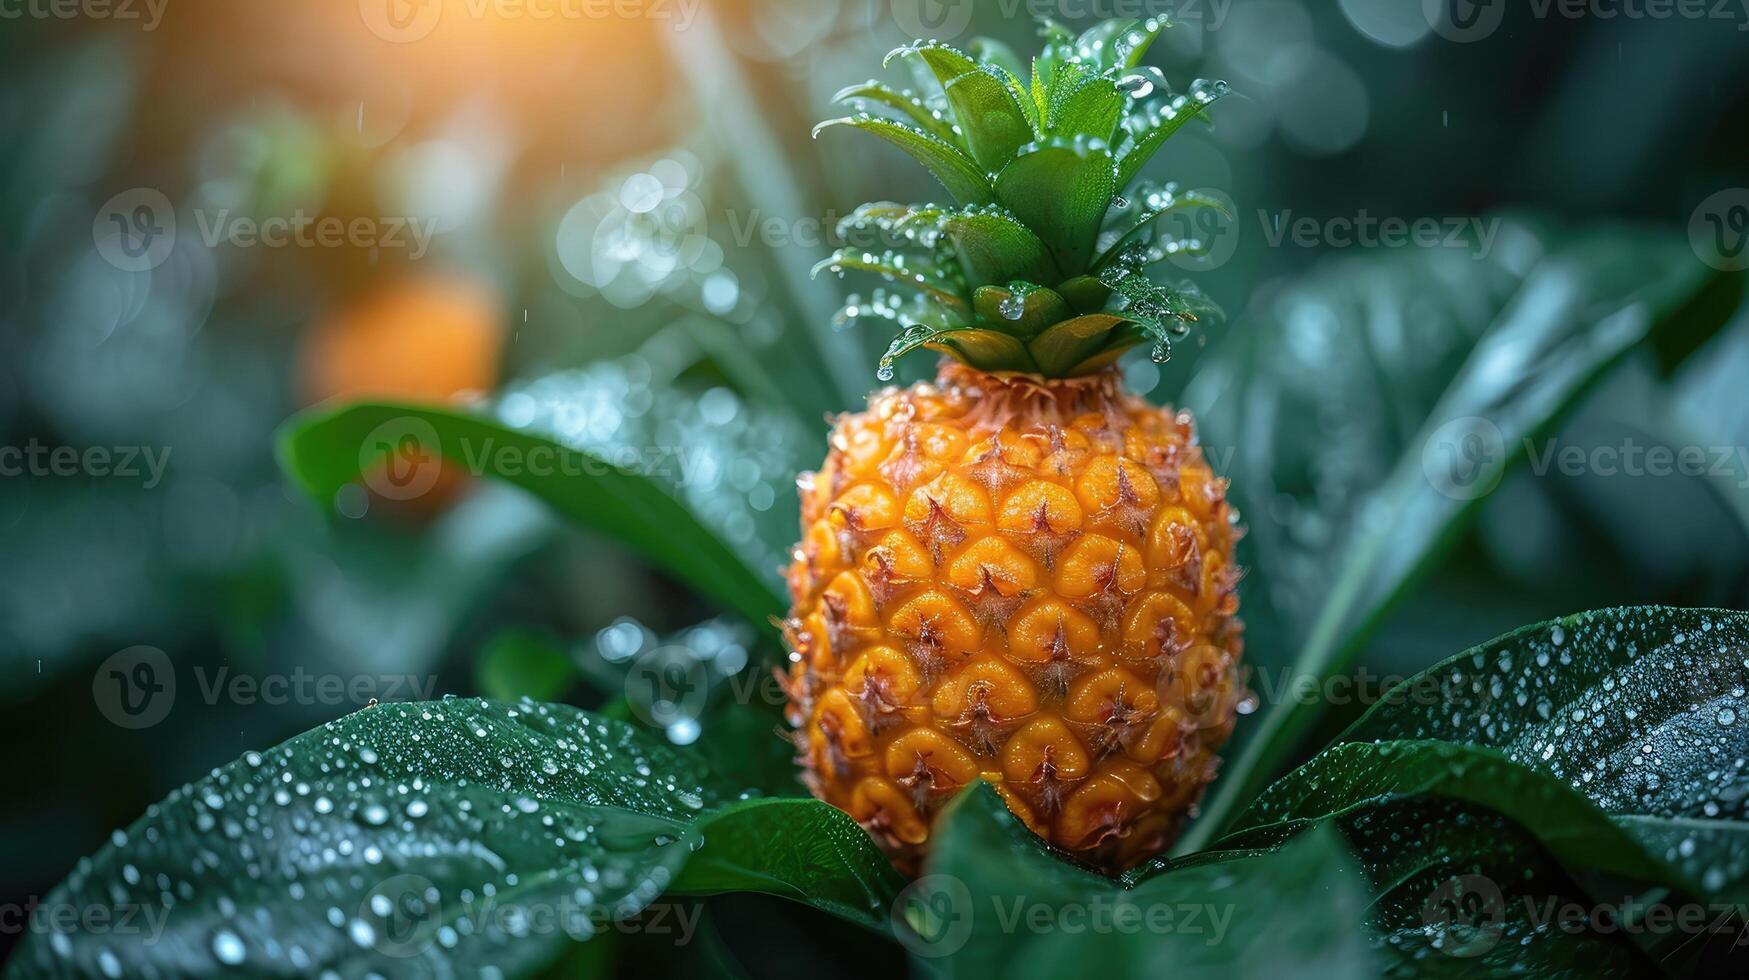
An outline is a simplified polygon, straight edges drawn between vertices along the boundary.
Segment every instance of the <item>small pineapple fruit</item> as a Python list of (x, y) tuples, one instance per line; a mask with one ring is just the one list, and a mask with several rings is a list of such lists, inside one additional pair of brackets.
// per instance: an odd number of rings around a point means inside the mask
[(919, 62), (935, 90), (922, 97), (871, 82), (844, 90), (840, 99), (890, 110), (897, 119), (863, 113), (828, 123), (872, 131), (915, 156), (945, 185), (955, 204), (861, 206), (840, 233), (885, 235), (893, 249), (841, 248), (822, 267), (875, 273), (910, 290), (851, 299), (846, 315), (893, 319), (901, 329), (881, 364), (921, 346), (947, 354), (936, 381), (875, 393), (867, 411), (838, 418), (823, 467), (801, 479), (803, 537), (787, 576), (794, 604), (785, 625), (792, 659), (786, 682), (804, 779), (817, 796), (852, 813), (907, 871), (916, 871), (943, 803), (976, 779), (989, 782), (1025, 824), (1056, 847), (1109, 872), (1129, 867), (1167, 846), (1211, 779), (1242, 695), (1234, 512), (1198, 445), (1188, 413), (1162, 410), (1122, 391), (1118, 355), (1144, 343), (1162, 360), (1192, 322), (1219, 312), (1192, 287), (1157, 285), (1144, 270), (1192, 244), (1164, 236), (1161, 216), (1220, 202), (1164, 184), (1120, 195), (1163, 141), (1226, 90), (1224, 84), (1197, 82), (1187, 94), (1173, 94), (1158, 71), (1137, 65), (1162, 23), (1107, 22), (1075, 38), (1048, 21), (1028, 85), (1013, 54), (986, 42), (976, 58), (939, 43), (918, 43), (893, 53)]

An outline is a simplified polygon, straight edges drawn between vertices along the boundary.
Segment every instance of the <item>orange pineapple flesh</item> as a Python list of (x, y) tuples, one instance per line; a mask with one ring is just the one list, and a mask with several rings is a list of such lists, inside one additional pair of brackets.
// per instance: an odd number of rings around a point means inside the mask
[(1114, 371), (1061, 380), (990, 374), (946, 360), (936, 381), (872, 395), (868, 410), (837, 419), (823, 468), (802, 479), (802, 538), (787, 574), (793, 605), (785, 627), (792, 653), (786, 684), (804, 778), (815, 795), (851, 813), (906, 871), (916, 872), (941, 806), (973, 780), (987, 780), (1030, 829), (1059, 849), (1108, 872), (1130, 867), (1167, 846), (1217, 770), (1216, 750), (1230, 734), (1242, 692), (1234, 514), (1198, 443), (1189, 414), (1163, 410), (1122, 392)]

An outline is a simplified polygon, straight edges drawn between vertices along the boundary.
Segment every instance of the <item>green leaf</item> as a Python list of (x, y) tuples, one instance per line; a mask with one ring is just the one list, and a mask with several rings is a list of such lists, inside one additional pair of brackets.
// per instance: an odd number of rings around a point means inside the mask
[(1095, 963), (1100, 977), (1126, 978), (1263, 976), (1267, 975), (1374, 976), (1377, 970), (1362, 923), (1367, 889), (1339, 835), (1330, 830), (1308, 834), (1280, 852), (1233, 855), (1160, 874), (1130, 889), (1056, 858), (1007, 809), (990, 788), (980, 785), (960, 796), (939, 819), (928, 871), (901, 899), (898, 916), (912, 926), (901, 938), (921, 958), (941, 960), (946, 977), (1058, 977), (1082, 972)]
[(850, 245), (836, 249), (812, 268), (814, 274), (827, 270), (840, 274), (852, 270), (874, 273), (890, 281), (929, 293), (939, 302), (951, 308), (964, 310), (968, 308), (960, 293), (957, 271), (943, 266), (931, 256), (910, 255), (896, 250), (871, 251)]
[[(1749, 756), (1749, 614), (1724, 610), (1689, 610), (1648, 607), (1590, 612), (1517, 630), (1459, 655), (1405, 683), (1339, 737), (1333, 751), (1354, 743), (1403, 739), (1433, 740), (1494, 750), (1513, 762), (1579, 793), (1649, 853), (1672, 863), (1672, 872), (1711, 895), (1749, 901), (1749, 767), (1734, 761)], [(1535, 833), (1544, 822), (1513, 816)], [(1549, 815), (1550, 828), (1575, 825)]]
[(1009, 161), (1020, 146), (1031, 141), (1034, 135), (1029, 120), (1005, 80), (993, 68), (973, 70), (946, 83), (945, 93), (959, 127), (962, 141), (980, 167), (992, 173)]
[(642, 738), (625, 725), (598, 720), (567, 706), (446, 699), (440, 702), (388, 703), (354, 712), (262, 753), (253, 752), (172, 793), (81, 866), (46, 899), (45, 907), (137, 909), (150, 930), (32, 932), (11, 965), (48, 973), (217, 976), (237, 971), (363, 974), (368, 969), (471, 972), (491, 965), (514, 973), (537, 967), (571, 939), (590, 936), (600, 924), (634, 915), (662, 892), (700, 842), (697, 815), (718, 802), (719, 790), (682, 755)]
[(1002, 203), (1049, 245), (1060, 269), (1070, 275), (1086, 270), (1097, 233), (1116, 188), (1110, 152), (1095, 140), (1053, 140), (1024, 148), (996, 177), (996, 194)]
[(887, 935), (889, 907), (906, 882), (863, 830), (843, 811), (813, 798), (757, 799), (728, 806), (701, 822), (705, 846), (690, 859), (671, 889), (678, 894), (702, 894), (753, 891), (789, 898)]
[(1034, 233), (1006, 210), (992, 205), (956, 210), (919, 210), (916, 222), (930, 221), (950, 241), (970, 283), (1008, 282), (1020, 278), (1034, 282), (1050, 282), (1059, 276), (1049, 251)]
[(980, 286), (974, 293), (973, 306), (981, 322), (1023, 340), (1031, 338), (1051, 325), (1073, 316), (1069, 306), (1054, 290), (1028, 282), (1016, 281), (1003, 286), (995, 285)]
[(1128, 219), (1124, 226), (1103, 236), (1102, 242), (1109, 240), (1093, 263), (1094, 269), (1104, 267), (1117, 257), (1124, 248), (1152, 227), (1157, 219), (1166, 215), (1195, 208), (1206, 208), (1232, 218), (1225, 202), (1217, 197), (1196, 190), (1183, 191), (1173, 182), (1162, 186), (1146, 186), (1139, 188), (1137, 198), (1142, 206), (1132, 214), (1123, 210), (1117, 210), (1118, 220)]
[[(1742, 763), (1749, 741), (1739, 719), (1749, 712), (1748, 613), (1644, 608), (1588, 613), (1521, 629), (1465, 652), (1399, 685), (1329, 747), (1260, 794), (1216, 847), (1229, 850), (1275, 845), (1310, 826), (1333, 822), (1353, 838), (1380, 890), (1386, 930), (1398, 946), (1431, 925), (1416, 910), (1461, 875), (1480, 876), (1465, 889), (1514, 895), (1495, 915), (1484, 954), (1510, 930), (1521, 932), (1534, 961), (1637, 957), (1596, 940), (1618, 938), (1590, 930), (1582, 937), (1535, 929), (1535, 909), (1569, 894), (1583, 907), (1620, 906), (1619, 894), (1553, 883), (1523, 887), (1530, 866), (1546, 879), (1635, 882), (1636, 889), (1674, 889), (1669, 905), (1716, 908), (1749, 898), (1749, 772)], [(1661, 958), (1683, 954), (1681, 930), (1644, 930), (1634, 938)]]
[(890, 65), (895, 59), (903, 57), (913, 58), (927, 66), (944, 90), (951, 80), (977, 69), (978, 65), (969, 55), (949, 45), (934, 41), (925, 41), (898, 47), (889, 52), (883, 60), (883, 67)]
[(279, 453), (282, 466), (311, 497), (325, 505), (397, 447), (412, 445), (419, 459), (402, 459), (417, 468), (436, 455), (530, 492), (568, 518), (624, 542), (671, 575), (743, 617), (769, 637), (776, 632), (769, 622), (787, 606), (764, 580), (662, 488), (648, 478), (547, 439), (501, 426), (489, 420), (441, 409), (401, 404), (364, 402), (335, 409), (318, 408), (292, 418), (281, 431)]
[(1108, 314), (1088, 314), (1060, 321), (1028, 342), (1029, 351), (1048, 376), (1061, 376), (1089, 358), (1111, 340), (1113, 331), (1126, 321), (1124, 317)]
[(1152, 30), (1146, 29), (1141, 21), (1133, 19), (1107, 19), (1095, 24), (1080, 35), (1074, 43), (1078, 53), (1102, 72), (1115, 68), (1132, 66), (1132, 59), (1139, 59), (1145, 51), (1146, 46), (1164, 25), (1166, 19), (1158, 17)]
[(1053, 86), (1050, 104), (1043, 122), (1047, 135), (1068, 137), (1082, 135), (1105, 141), (1112, 139), (1127, 100), (1114, 81), (1101, 75), (1083, 72), (1065, 77), (1065, 70), (1076, 66), (1064, 66), (1057, 71), (1060, 81)]
[(952, 243), (967, 278), (973, 284), (1003, 283), (1018, 279), (1036, 282), (1052, 282), (1061, 276), (1044, 243), (1011, 213), (997, 206), (964, 209), (944, 214), (940, 219), (940, 227)]
[[(1037, 372), (1037, 368), (1020, 340), (1008, 334), (985, 328), (966, 327), (933, 332), (916, 344), (961, 358), (985, 371)], [(890, 348), (887, 356), (895, 356)]]
[[(1228, 471), (1242, 512), (1280, 514), (1278, 520), (1250, 522), (1248, 620), (1305, 637), (1282, 681), (1314, 684), (1354, 663), (1367, 634), (1415, 575), (1435, 561), (1477, 499), (1485, 495), (1528, 438), (1552, 420), (1587, 384), (1698, 290), (1706, 277), (1681, 239), (1618, 228), (1563, 234), (1499, 218), (1485, 253), (1432, 248), (1330, 264), (1282, 297), (1219, 352), (1203, 359), (1184, 401), (1196, 410), (1207, 444), (1236, 446)], [(1320, 710), (1316, 702), (1268, 705), (1254, 723), (1240, 726), (1238, 754), (1180, 848), (1204, 847), (1244, 803), (1276, 776)], [(1465, 456), (1449, 447), (1485, 438), (1485, 452)], [(1289, 533), (1315, 521), (1320, 531), (1311, 539)], [(1314, 348), (1295, 340), (1310, 332), (1319, 338)], [(1332, 469), (1330, 451), (1339, 450), (1341, 465)]]
[(1428, 796), (1454, 799), (1498, 811), (1533, 833), (1571, 871), (1605, 871), (1655, 885), (1684, 884), (1576, 790), (1488, 749), (1432, 740), (1406, 739), (1332, 746), (1267, 789), (1236, 820), (1232, 832), (1215, 845), (1217, 849), (1242, 849), (1277, 845), (1310, 825), (1403, 797)]
[(1209, 107), (1229, 92), (1226, 82), (1207, 82), (1198, 79), (1188, 94), (1171, 97), (1144, 120), (1139, 130), (1132, 129), (1128, 137), (1119, 147), (1117, 161), (1117, 185), (1122, 188), (1128, 185), (1166, 141), (1193, 118), (1204, 116)]
[(904, 883), (872, 841), (845, 813), (813, 799), (731, 800), (734, 792), (687, 753), (570, 706), (448, 698), (435, 702), (387, 703), (355, 712), (264, 752), (253, 752), (170, 795), (76, 870), (43, 906), (133, 911), (141, 928), (90, 933), (43, 921), (9, 964), (15, 973), (216, 976), (241, 972), (471, 974), (490, 967), (523, 974), (551, 961), (564, 946), (638, 914), (666, 891), (690, 896), (754, 890), (810, 905), (884, 934), (891, 900)]
[(843, 125), (873, 133), (904, 151), (931, 172), (943, 185), (956, 201), (963, 204), (987, 203), (993, 199), (989, 180), (973, 160), (959, 147), (918, 128), (895, 121), (867, 115), (860, 115), (824, 121), (813, 128), (815, 137), (826, 128)]
[(874, 80), (845, 87), (834, 95), (832, 101), (838, 103), (854, 103), (892, 108), (901, 112), (922, 130), (946, 142), (954, 143), (956, 139), (952, 123), (934, 110), (912, 91), (896, 89)]

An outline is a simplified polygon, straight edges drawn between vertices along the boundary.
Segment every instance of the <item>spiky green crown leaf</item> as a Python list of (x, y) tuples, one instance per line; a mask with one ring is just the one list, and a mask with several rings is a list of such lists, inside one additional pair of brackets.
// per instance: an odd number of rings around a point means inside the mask
[(1221, 312), (1190, 283), (1160, 284), (1146, 270), (1172, 256), (1202, 249), (1202, 242), (1167, 237), (1155, 220), (1172, 211), (1225, 207), (1211, 195), (1143, 182), (1126, 194), (1144, 164), (1171, 135), (1228, 91), (1225, 82), (1197, 80), (1184, 94), (1173, 91), (1159, 70), (1139, 63), (1166, 21), (1107, 20), (1077, 37), (1051, 20), (1042, 21), (1043, 45), (1023, 83), (1019, 58), (996, 41), (975, 41), (972, 55), (931, 40), (901, 47), (887, 57), (913, 60), (926, 89), (921, 94), (871, 81), (846, 88), (835, 97), (862, 110), (815, 127), (850, 126), (881, 136), (923, 164), (944, 186), (955, 204), (864, 204), (839, 226), (841, 237), (874, 232), (897, 247), (838, 249), (814, 270), (873, 272), (907, 289), (851, 298), (838, 320), (870, 316), (888, 319), (902, 328), (881, 360), (881, 378), (892, 377), (892, 360), (921, 346), (939, 350), (983, 370), (1072, 377), (1104, 369), (1130, 348), (1148, 342), (1159, 361), (1194, 322)]

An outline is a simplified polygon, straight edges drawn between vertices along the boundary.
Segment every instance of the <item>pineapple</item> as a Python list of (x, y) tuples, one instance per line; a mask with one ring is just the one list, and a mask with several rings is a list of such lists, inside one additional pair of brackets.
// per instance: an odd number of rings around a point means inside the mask
[(892, 380), (892, 360), (920, 347), (946, 354), (935, 381), (875, 393), (867, 410), (836, 419), (823, 467), (801, 478), (802, 538), (786, 576), (794, 604), (784, 625), (791, 653), (785, 684), (804, 779), (815, 795), (851, 813), (907, 871), (916, 872), (942, 804), (974, 780), (988, 781), (1029, 828), (1064, 852), (1108, 872), (1129, 867), (1166, 847), (1212, 777), (1242, 696), (1234, 512), (1198, 445), (1189, 414), (1160, 409), (1122, 391), (1119, 354), (1144, 343), (1162, 360), (1191, 324), (1219, 312), (1190, 285), (1159, 286), (1146, 269), (1195, 244), (1166, 238), (1157, 220), (1168, 212), (1221, 205), (1212, 197), (1148, 183), (1122, 195), (1164, 140), (1225, 92), (1224, 84), (1199, 82), (1180, 95), (1140, 59), (1163, 23), (1109, 21), (1077, 37), (1049, 21), (1027, 84), (1012, 52), (987, 41), (966, 52), (922, 41), (889, 55), (914, 61), (931, 94), (919, 96), (871, 81), (842, 91), (839, 100), (880, 109), (821, 124), (865, 129), (907, 151), (941, 180), (954, 204), (869, 204), (855, 210), (840, 233), (879, 233), (898, 246), (890, 250), (839, 249), (821, 268), (875, 273), (907, 290), (852, 299), (841, 316), (887, 318), (900, 330), (881, 362), (881, 380)]

